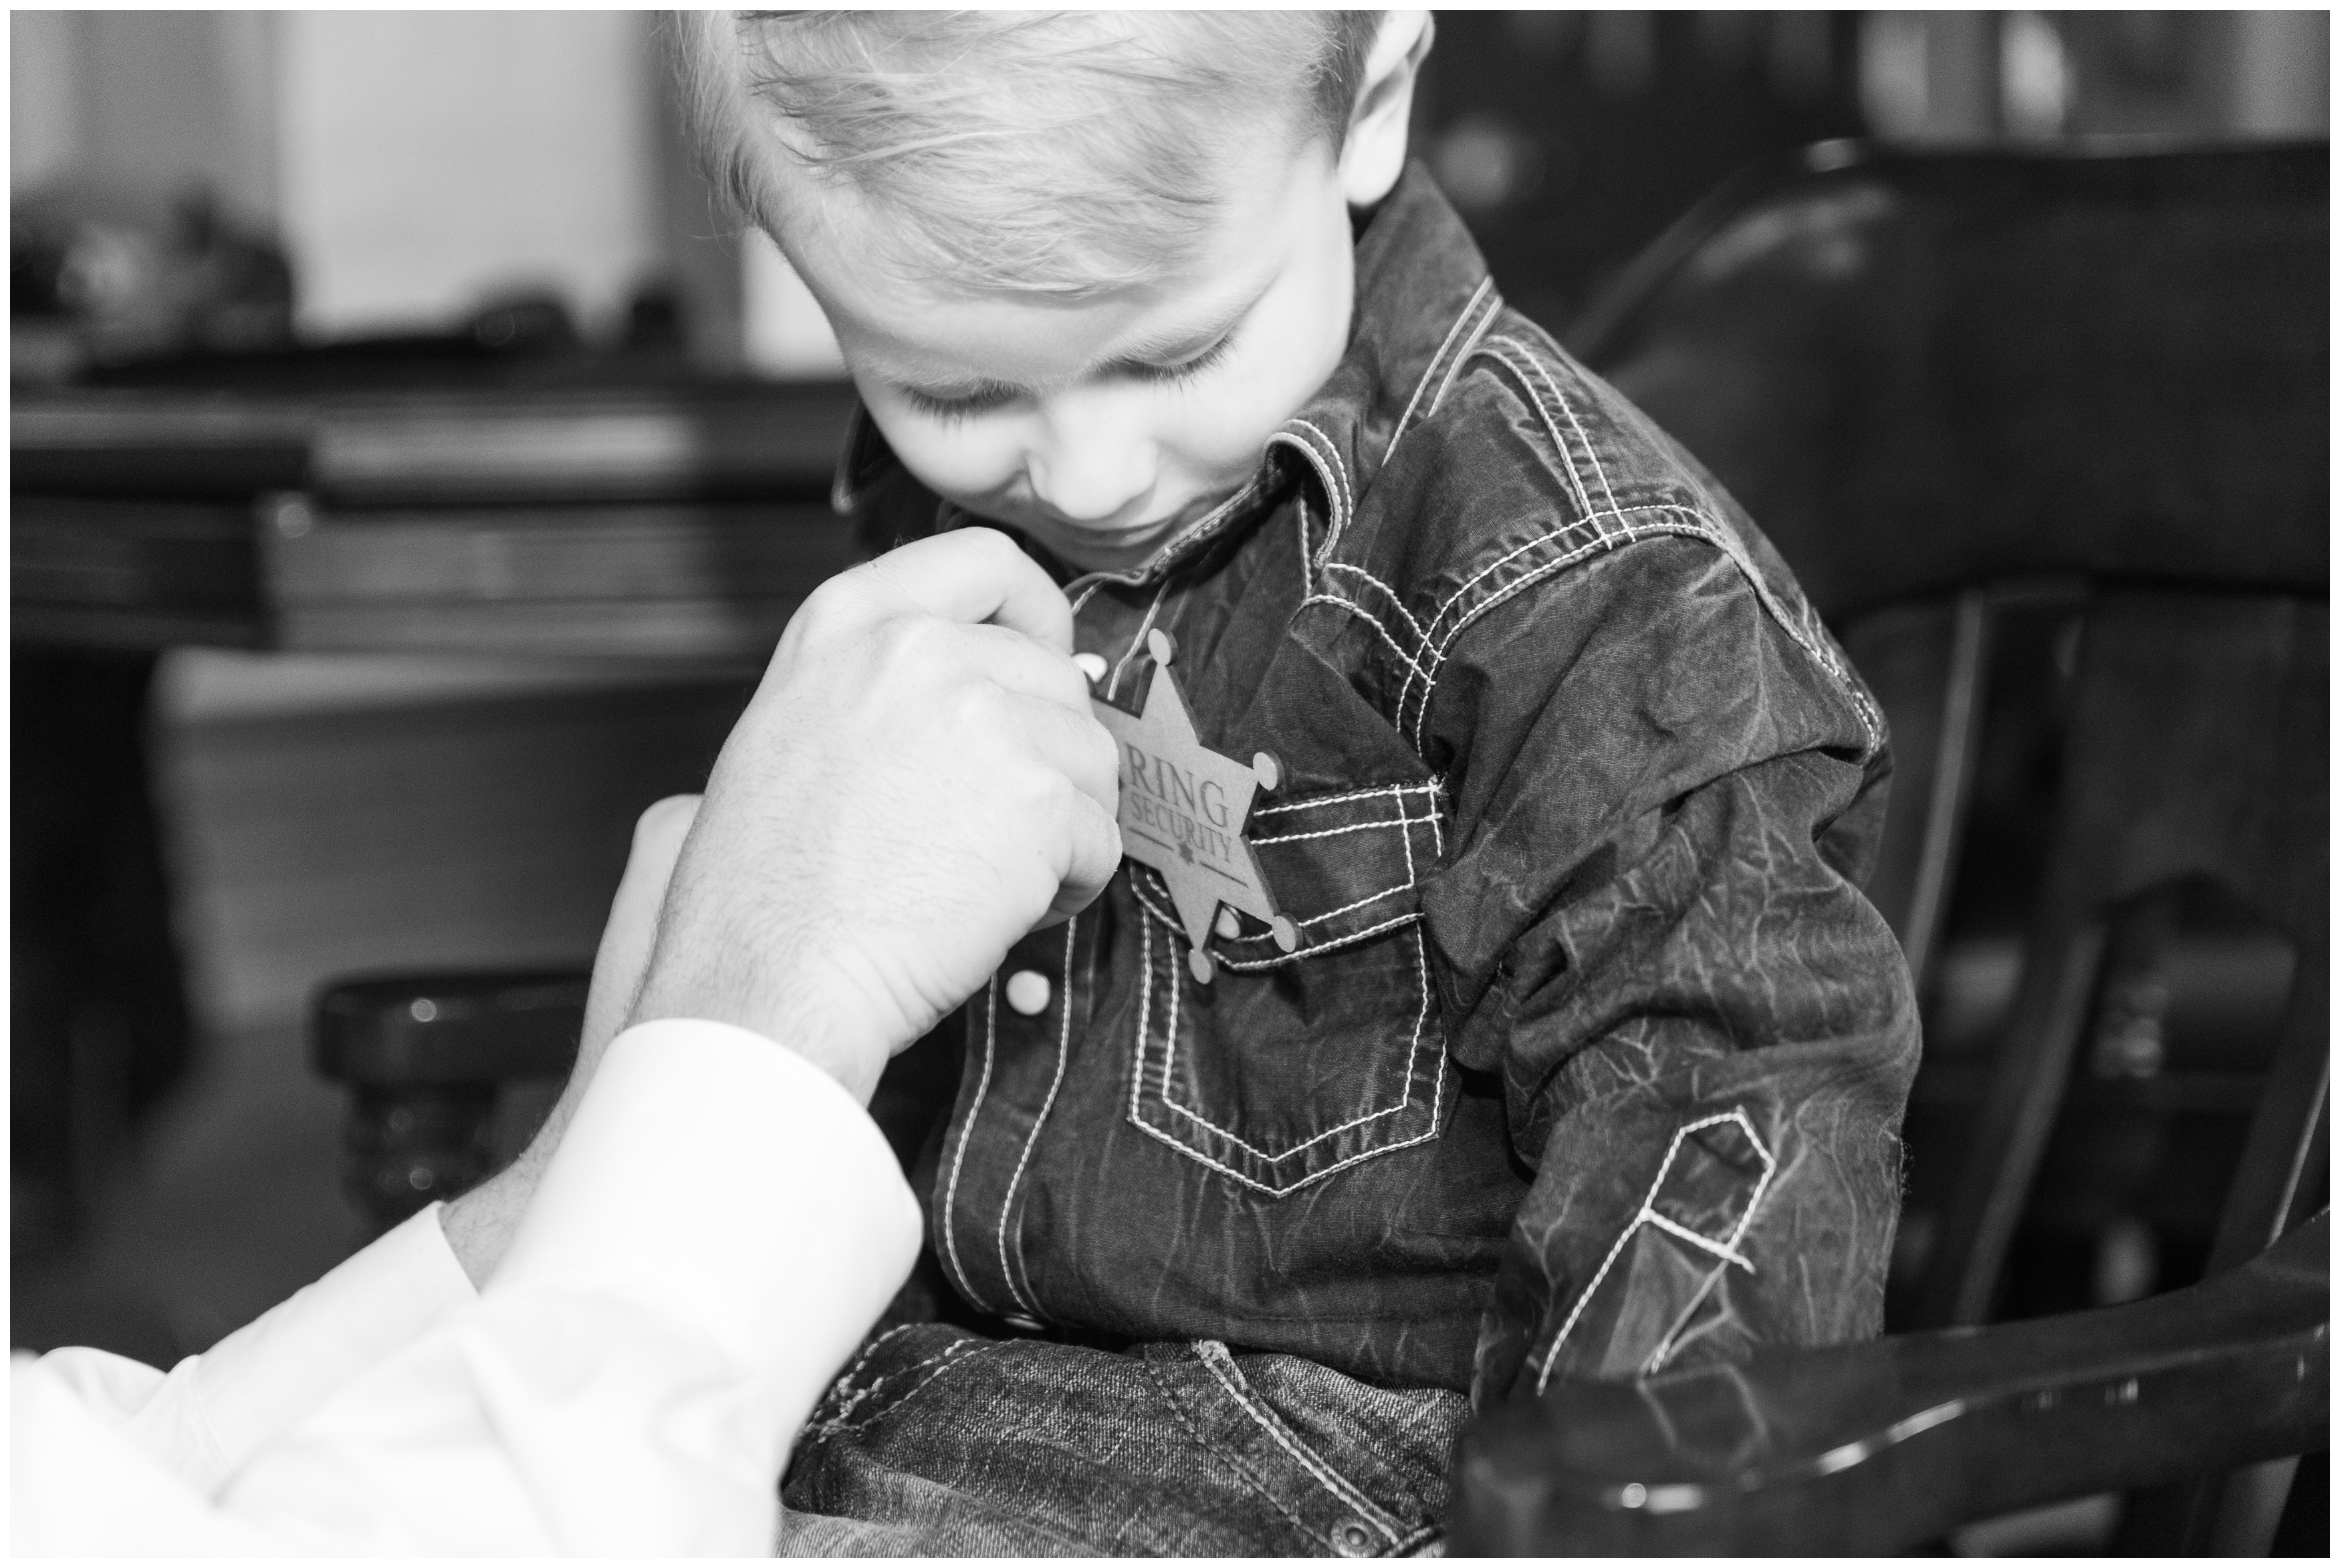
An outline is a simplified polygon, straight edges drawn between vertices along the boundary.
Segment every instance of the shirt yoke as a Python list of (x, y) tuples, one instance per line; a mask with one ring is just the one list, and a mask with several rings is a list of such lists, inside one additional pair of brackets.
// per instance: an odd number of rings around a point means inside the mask
[(1733, 503), (1674, 441), (1535, 325), (1498, 301), (1455, 353), (1443, 359), (1393, 436), (1375, 474), (1359, 491), (1335, 465), (1314, 461), (1328, 522), (1313, 562), (1310, 604), (1353, 616), (1369, 627), (1385, 678), (1387, 717), (1421, 751), (1427, 712), (1461, 642), (1491, 611), (1524, 597), (1566, 600), (1572, 567), (1651, 539), (1691, 539), (1729, 558), (1769, 619), (1826, 678), (1871, 754), (1884, 744), (1884, 727), (1870, 698), (1774, 554)]

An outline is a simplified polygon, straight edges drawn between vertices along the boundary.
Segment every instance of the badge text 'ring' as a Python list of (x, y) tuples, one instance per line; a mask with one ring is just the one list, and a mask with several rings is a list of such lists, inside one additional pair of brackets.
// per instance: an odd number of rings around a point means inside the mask
[(1256, 794), (1279, 789), (1284, 771), (1272, 753), (1258, 752), (1248, 765), (1208, 749), (1197, 739), (1184, 692), (1171, 671), (1176, 644), (1167, 633), (1155, 628), (1146, 635), (1154, 666), (1142, 707), (1136, 716), (1093, 695), (1093, 712), (1116, 741), (1120, 757), (1118, 820), (1125, 857), (1155, 869), (1165, 883), (1191, 949), (1187, 962), (1196, 981), (1208, 983), (1216, 967), (1204, 944), (1215, 927), (1224, 938), (1240, 934), (1236, 911), (1264, 922), (1281, 952), (1297, 949), (1297, 928), (1277, 911), (1244, 830)]

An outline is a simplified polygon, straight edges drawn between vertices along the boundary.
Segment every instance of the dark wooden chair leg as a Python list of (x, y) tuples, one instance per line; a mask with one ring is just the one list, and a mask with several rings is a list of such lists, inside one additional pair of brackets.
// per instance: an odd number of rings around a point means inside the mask
[(565, 1076), (574, 1060), (590, 978), (582, 970), (531, 972), (411, 974), (344, 981), (320, 993), (313, 1013), (312, 1059), (321, 1075), (349, 1086), (352, 1099), (344, 1133), (343, 1188), (375, 1235), (437, 1200), (453, 1198), (492, 1173), (497, 1149), (492, 1137), (500, 1098), (507, 1085)]

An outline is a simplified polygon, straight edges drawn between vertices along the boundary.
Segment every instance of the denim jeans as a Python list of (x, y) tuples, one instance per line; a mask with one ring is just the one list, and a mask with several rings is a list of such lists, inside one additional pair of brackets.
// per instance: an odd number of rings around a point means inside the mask
[(1040, 1338), (992, 1339), (952, 1325), (904, 1325), (873, 1340), (839, 1380), (801, 1435), (783, 1489), (782, 1555), (1424, 1555), (1439, 1551), (1450, 1450), (1466, 1410), (1463, 1396), (1450, 1390), (1387, 1391), (1361, 1383), (1299, 1356), (1235, 1353), (1218, 1341), (1155, 1342), (1122, 1353)]

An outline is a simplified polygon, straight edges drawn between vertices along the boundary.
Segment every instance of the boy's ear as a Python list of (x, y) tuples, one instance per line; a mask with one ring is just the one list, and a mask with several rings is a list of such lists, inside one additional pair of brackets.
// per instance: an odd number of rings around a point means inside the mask
[(1393, 186), (1404, 166), (1413, 98), (1418, 71), (1433, 43), (1434, 26), (1429, 11), (1386, 12), (1370, 54), (1338, 165), (1346, 202), (1353, 207), (1368, 207), (1381, 201)]

